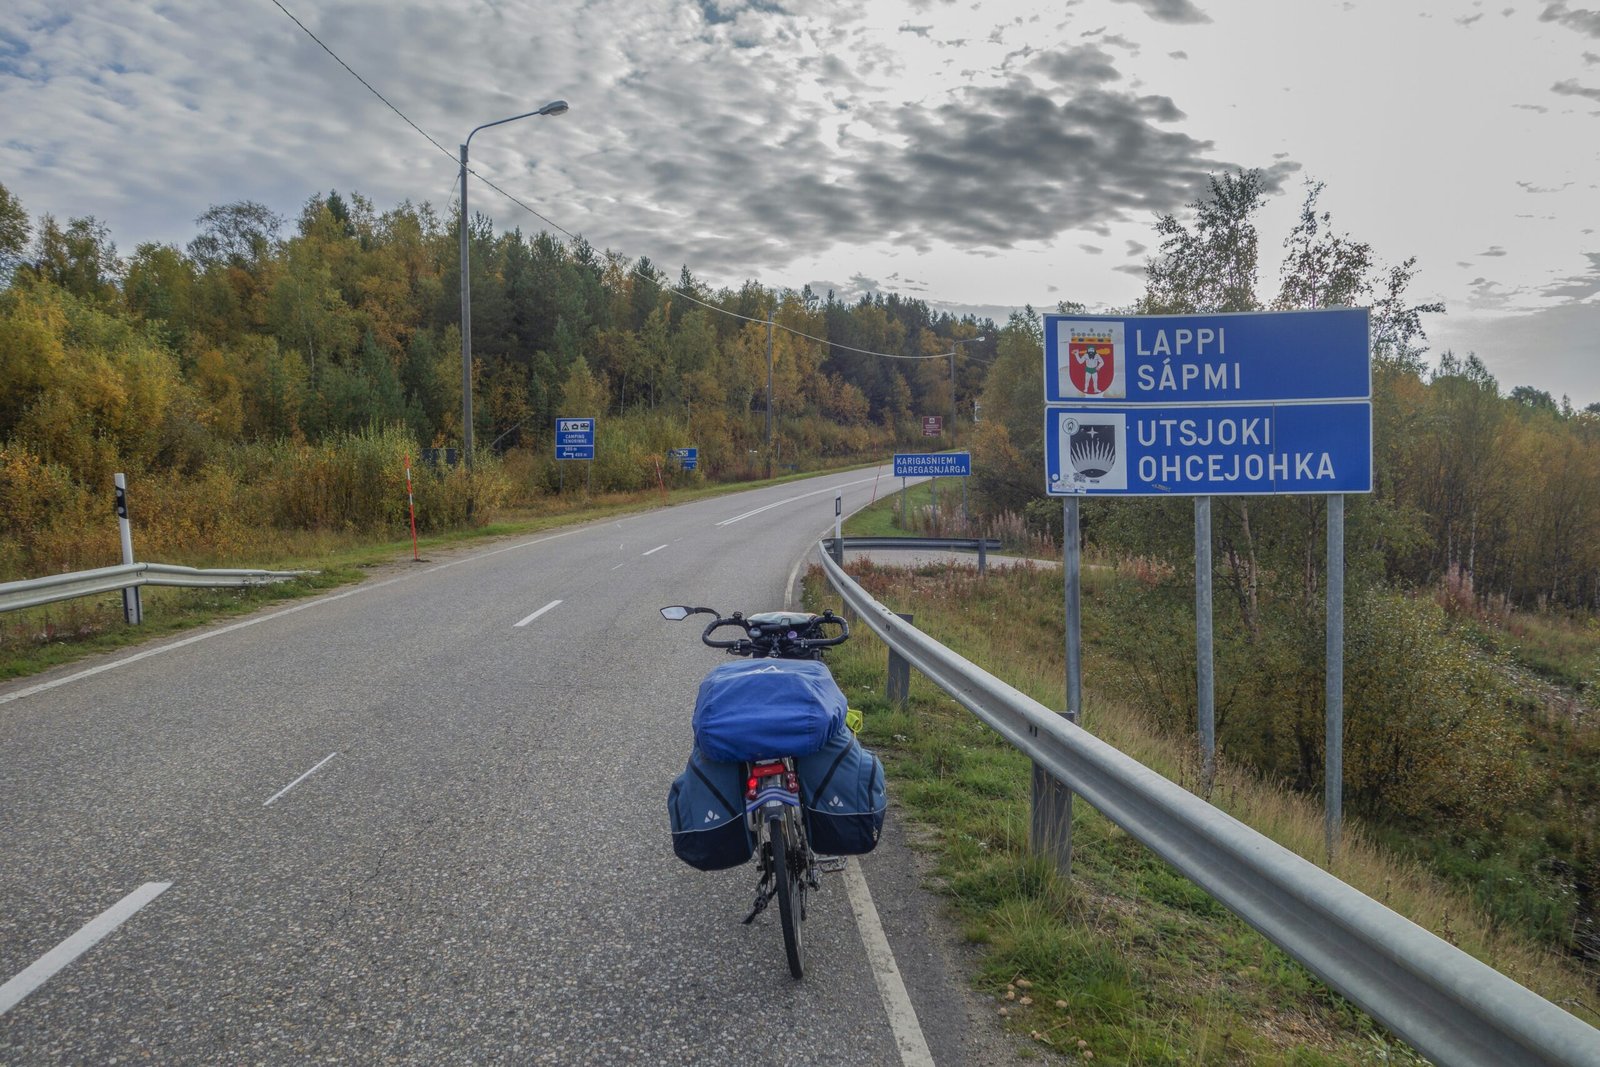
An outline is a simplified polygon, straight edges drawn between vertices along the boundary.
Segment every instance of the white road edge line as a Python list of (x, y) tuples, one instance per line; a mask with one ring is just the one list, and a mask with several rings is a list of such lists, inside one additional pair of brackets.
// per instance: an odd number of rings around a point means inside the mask
[(538, 609), (514, 624), (514, 627), (524, 627), (539, 617), (564, 602), (558, 599), (551, 602)]
[(648, 556), (664, 549), (668, 547), (668, 544), (663, 544), (642, 553), (642, 556)]
[(262, 805), (269, 806), (300, 783), (313, 774), (340, 753), (333, 752), (275, 794)]
[(882, 927), (866, 881), (853, 857), (845, 861), (844, 876), (847, 893), (876, 983), (899, 1050), (901, 1063), (908, 1067), (934, 1067), (934, 1061)]
[(0, 987), (0, 1015), (2, 1015), (93, 946), (171, 886), (171, 882), (150, 882), (133, 891), (96, 917), (28, 967)]
[[(905, 987), (864, 877), (855, 859), (846, 859), (844, 874), (847, 893), (857, 925), (904, 1067), (936, 1067)], [(785, 609), (792, 606), (799, 571), (811, 553), (809, 549), (796, 562), (790, 573), (785, 592)], [(852, 515), (868, 505), (851, 510)]]

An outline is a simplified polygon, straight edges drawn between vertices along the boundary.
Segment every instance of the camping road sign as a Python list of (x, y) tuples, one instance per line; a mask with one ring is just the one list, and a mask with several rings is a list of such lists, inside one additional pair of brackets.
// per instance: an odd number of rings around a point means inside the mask
[(556, 460), (593, 460), (595, 452), (595, 420), (591, 418), (558, 418), (556, 422), (555, 455)]

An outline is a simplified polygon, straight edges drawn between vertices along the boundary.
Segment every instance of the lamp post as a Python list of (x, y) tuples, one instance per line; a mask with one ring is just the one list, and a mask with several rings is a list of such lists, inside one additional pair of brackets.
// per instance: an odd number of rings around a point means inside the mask
[(953, 347), (947, 354), (949, 361), (951, 396), (949, 417), (950, 421), (951, 446), (956, 444), (956, 396), (955, 357), (959, 346), (965, 344), (979, 342), (987, 340), (987, 335), (980, 335), (974, 338), (952, 341)]
[[(459, 224), (461, 303), (461, 340), (463, 388), (463, 443), (468, 474), (472, 474), (474, 445), (472, 406), (472, 379), (468, 205), (468, 149), (473, 135), (480, 130), (533, 116), (553, 116), (565, 113), (570, 106), (563, 100), (555, 100), (539, 109), (475, 127), (460, 146), (460, 213)], [(467, 517), (471, 517), (472, 501), (469, 494)]]

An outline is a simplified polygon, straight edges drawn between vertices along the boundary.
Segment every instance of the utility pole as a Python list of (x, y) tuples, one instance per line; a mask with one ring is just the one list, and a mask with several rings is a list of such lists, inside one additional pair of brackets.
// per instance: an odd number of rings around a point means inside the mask
[(773, 461), (773, 331), (775, 309), (769, 309), (766, 344), (767, 366), (766, 433), (766, 476), (769, 481), (774, 476)]

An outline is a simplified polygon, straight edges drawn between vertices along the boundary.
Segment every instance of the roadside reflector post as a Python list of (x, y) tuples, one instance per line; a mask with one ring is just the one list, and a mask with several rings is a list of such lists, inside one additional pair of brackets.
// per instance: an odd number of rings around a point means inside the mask
[[(891, 647), (888, 652), (887, 681), (886, 695), (888, 700), (903, 710), (908, 702), (910, 678), (910, 663), (902, 657)], [(914, 622), (914, 616), (909, 613), (895, 613), (908, 624)]]
[(413, 541), (413, 555), (414, 561), (419, 561), (413, 489), (409, 454), (407, 453), (404, 460), (411, 530)]
[[(115, 473), (114, 477), (115, 497), (115, 510), (118, 517), (122, 562), (125, 566), (135, 563), (131, 540), (131, 530), (126, 491), (126, 481), (124, 473)], [(122, 589), (125, 622), (133, 625), (142, 624), (142, 609), (141, 590), (137, 585)]]

